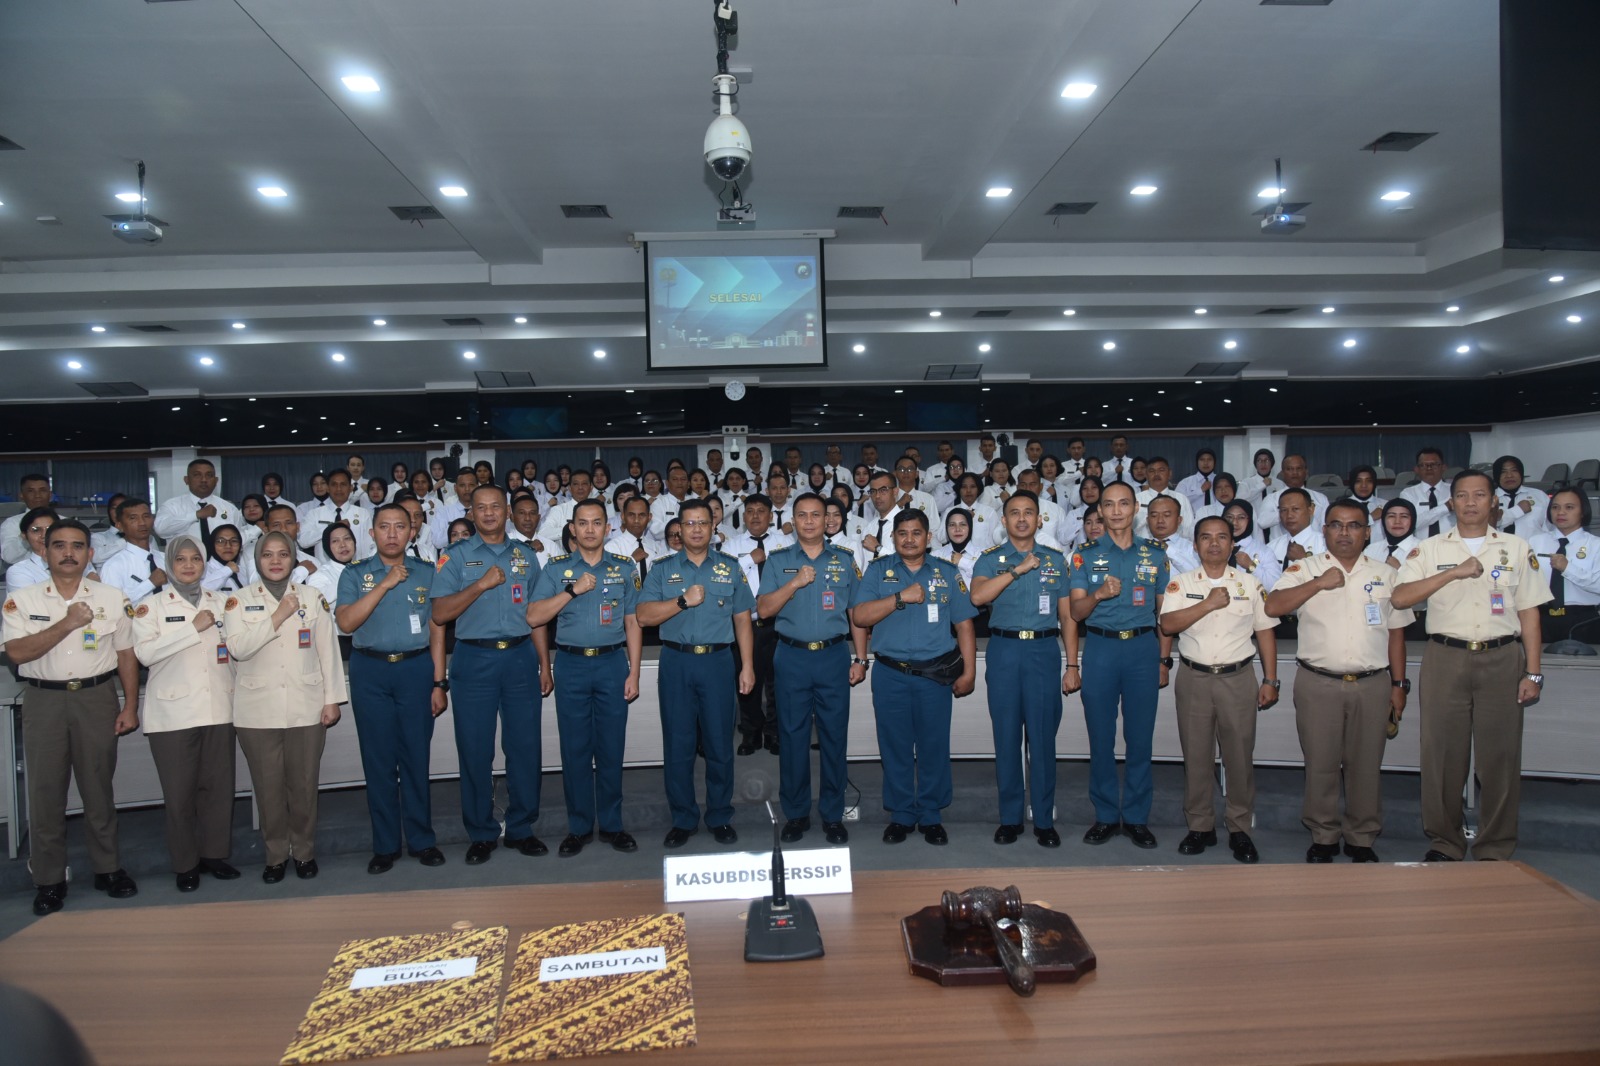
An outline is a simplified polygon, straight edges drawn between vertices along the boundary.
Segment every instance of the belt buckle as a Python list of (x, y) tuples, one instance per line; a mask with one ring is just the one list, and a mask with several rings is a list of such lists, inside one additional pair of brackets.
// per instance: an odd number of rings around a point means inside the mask
[(1136, 634), (1131, 630), (1123, 630), (1117, 632), (1117, 638), (1120, 640), (1125, 640), (1132, 639)]
[(1030, 640), (1035, 639), (1036, 634), (1034, 631), (1026, 630), (1019, 630), (1017, 633), (1017, 638), (1021, 640)]
[(1564, 617), (1566, 614), (1566, 607), (1560, 607), (1558, 608), (1552, 608), (1548, 610), (1549, 617)]
[(583, 655), (586, 657), (597, 657), (601, 649), (592, 647), (587, 647), (583, 649)]
[(1467, 641), (1467, 651), (1477, 652), (1487, 649), (1487, 642), (1483, 641)]
[(386, 661), (391, 664), (398, 663), (404, 660), (405, 656), (401, 653), (392, 653), (385, 656)]
[(494, 643), (495, 650), (507, 650), (510, 646), (511, 642), (507, 640), (499, 640)]
[(1213, 665), (1206, 668), (1211, 674), (1219, 676), (1223, 674), (1227, 668), (1223, 665)]
[(1360, 679), (1359, 675), (1351, 673), (1346, 673), (1342, 675), (1342, 680), (1345, 682), (1354, 682)]
[(811, 641), (806, 644), (806, 650), (811, 651), (816, 651), (821, 650), (825, 647), (825, 642), (819, 641)]
[(66, 690), (74, 692), (81, 690), (84, 686), (84, 681), (78, 679), (74, 679), (66, 682)]
[(707, 654), (711, 650), (709, 645), (697, 644), (692, 647), (692, 653), (698, 655)]

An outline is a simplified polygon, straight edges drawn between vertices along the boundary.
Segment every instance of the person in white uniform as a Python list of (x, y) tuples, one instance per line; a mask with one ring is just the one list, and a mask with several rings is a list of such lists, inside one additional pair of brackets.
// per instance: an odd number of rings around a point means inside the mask
[(183, 533), (187, 533), (204, 543), (208, 538), (212, 527), (225, 523), (237, 524), (241, 521), (238, 509), (234, 504), (216, 494), (218, 478), (214, 464), (209, 460), (198, 458), (190, 462), (183, 480), (188, 491), (163, 502), (154, 520), (154, 534), (166, 542)]
[(1496, 496), (1500, 503), (1502, 512), (1497, 524), (1498, 529), (1520, 536), (1525, 540), (1550, 531), (1547, 515), (1550, 498), (1543, 490), (1524, 484), (1525, 472), (1522, 461), (1514, 455), (1503, 455), (1495, 461), (1492, 474), (1496, 487)]

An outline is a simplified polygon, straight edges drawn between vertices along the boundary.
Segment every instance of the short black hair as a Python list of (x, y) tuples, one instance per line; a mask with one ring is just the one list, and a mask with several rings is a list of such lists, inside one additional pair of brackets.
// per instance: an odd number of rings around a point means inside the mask
[(1005, 503), (1008, 508), (1009, 503), (1020, 499), (1033, 502), (1037, 511), (1040, 507), (1038, 495), (1029, 490), (1025, 489), (1012, 493)]
[(330, 483), (335, 479), (342, 476), (347, 481), (353, 485), (353, 478), (345, 468), (339, 468), (329, 472), (325, 477)]
[(602, 514), (602, 518), (608, 518), (608, 513), (603, 501), (594, 497), (589, 497), (575, 503), (572, 513), (572, 518), (576, 519), (578, 510), (585, 508), (597, 508), (601, 510)]
[(1563, 487), (1550, 494), (1546, 517), (1550, 525), (1554, 528), (1554, 524), (1550, 506), (1558, 496), (1565, 494), (1575, 495), (1579, 501), (1580, 507), (1580, 529), (1586, 529), (1592, 524), (1592, 506), (1586, 493), (1575, 487)]
[(770, 511), (774, 508), (771, 498), (764, 494), (760, 493), (754, 493), (745, 498), (744, 505), (747, 510), (751, 506), (759, 505), (767, 507)]
[(271, 514), (281, 511), (287, 511), (298, 523), (298, 513), (297, 509), (290, 505), (282, 503), (269, 506), (263, 517), (270, 522), (270, 518)]
[(1453, 496), (1459, 483), (1473, 477), (1480, 477), (1488, 483), (1490, 493), (1493, 494), (1496, 484), (1489, 474), (1483, 471), (1470, 468), (1466, 468), (1457, 473), (1451, 481), (1449, 493)]
[(147, 508), (151, 506), (149, 501), (144, 499), (124, 496), (114, 509), (113, 516), (115, 520), (120, 520), (126, 511), (132, 507), (143, 506)]
[(189, 462), (186, 468), (186, 473), (192, 473), (197, 466), (209, 466), (215, 469), (215, 465), (211, 460), (203, 458), (195, 458)]
[(680, 506), (679, 511), (679, 517), (680, 519), (688, 512), (692, 510), (701, 510), (706, 512), (708, 522), (711, 517), (711, 509), (709, 503), (701, 499), (696, 498), (684, 501)]
[(23, 475), (19, 481), (19, 488), (33, 482), (42, 482), (48, 485), (50, 480), (47, 475), (40, 473), (29, 473)]
[(918, 508), (909, 507), (902, 510), (897, 514), (893, 524), (893, 530), (897, 530), (902, 524), (913, 523), (919, 523), (925, 532), (929, 529), (929, 525), (926, 514)]
[(1234, 537), (1231, 521), (1219, 515), (1211, 515), (1200, 519), (1194, 524), (1194, 538), (1197, 543), (1200, 531), (1205, 524), (1211, 522), (1221, 523), (1226, 531), (1231, 542)]
[(1288, 487), (1280, 491), (1279, 496), (1280, 504), (1284, 497), (1292, 495), (1298, 495), (1305, 501), (1307, 505), (1314, 508), (1314, 502), (1310, 494), (1306, 489), (1298, 487)]
[(1068, 447), (1075, 443), (1086, 444), (1085, 439), (1081, 436), (1074, 436), (1069, 438), (1066, 443)]
[(1352, 509), (1361, 514), (1364, 519), (1369, 517), (1366, 505), (1360, 501), (1347, 496), (1336, 499), (1329, 504), (1324, 515), (1324, 522), (1327, 522), (1333, 510), (1337, 508)]
[(90, 545), (92, 541), (91, 534), (86, 525), (76, 519), (61, 519), (53, 524), (46, 535), (46, 545), (48, 549), (49, 540), (59, 531), (64, 530), (70, 531), (75, 530), (83, 534), (86, 546)]
[(1431, 454), (1437, 456), (1442, 463), (1444, 460), (1444, 454), (1441, 448), (1436, 446), (1425, 446), (1416, 451), (1415, 461), (1418, 465), (1421, 463), (1423, 456)]

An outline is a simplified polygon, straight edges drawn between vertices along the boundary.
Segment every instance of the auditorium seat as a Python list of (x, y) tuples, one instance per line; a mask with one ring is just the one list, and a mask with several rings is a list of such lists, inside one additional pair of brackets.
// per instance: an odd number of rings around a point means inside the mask
[(1419, 480), (1414, 471), (1409, 470), (1401, 472), (1395, 476), (1393, 487), (1396, 492), (1410, 485), (1415, 483)]
[(1548, 466), (1541, 477), (1537, 480), (1529, 481), (1528, 484), (1548, 493), (1565, 484), (1570, 476), (1570, 465), (1565, 463), (1556, 463)]
[(1587, 459), (1578, 463), (1572, 468), (1570, 482), (1571, 486), (1579, 489), (1592, 488), (1600, 490), (1600, 459)]

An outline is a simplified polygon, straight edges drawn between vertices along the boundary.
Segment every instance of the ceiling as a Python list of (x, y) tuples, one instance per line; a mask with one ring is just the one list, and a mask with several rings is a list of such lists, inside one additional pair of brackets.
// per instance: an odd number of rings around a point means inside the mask
[[(1236, 0), (805, 0), (746, 0), (731, 60), (756, 151), (743, 191), (757, 207), (756, 231), (833, 230), (826, 243), (828, 370), (756, 370), (739, 376), (760, 384), (919, 383), (929, 363), (980, 363), (989, 383), (1183, 380), (1199, 362), (1244, 362), (1244, 379), (1476, 378), (1577, 364), (1600, 355), (1600, 256), (1501, 249), (1497, 3), (1493, 0), (1338, 0), (1315, 6)], [(527, 0), (77, 0), (5, 0), (0, 12), (0, 134), (23, 149), (0, 152), (0, 346), (10, 403), (86, 399), (83, 382), (131, 382), (161, 398), (473, 391), (475, 370), (528, 370), (542, 389), (683, 389), (727, 377), (645, 369), (643, 265), (633, 235), (712, 232), (719, 186), (700, 158), (716, 52), (709, 2), (610, 0), (560, 4)], [(109, 231), (141, 158), (148, 166), (148, 211), (169, 223), (159, 246), (126, 246)], [(1306, 203), (1307, 228), (1293, 236), (1262, 236), (1256, 216), (1280, 155), (1288, 201)], [(1408, 153), (1360, 150), (1390, 130), (1435, 133)], [(395, 206), (433, 206), (444, 218), (418, 225), (395, 218)], [(561, 204), (606, 204), (609, 219), (566, 219)], [(843, 205), (882, 206), (883, 220), (837, 218)], [(351, 73), (376, 78), (380, 92), (357, 95), (340, 82)], [(1094, 202), (1087, 215), (1049, 216), (1055, 202)], [(1097, 84), (1088, 100), (1060, 96), (1071, 80)]]

